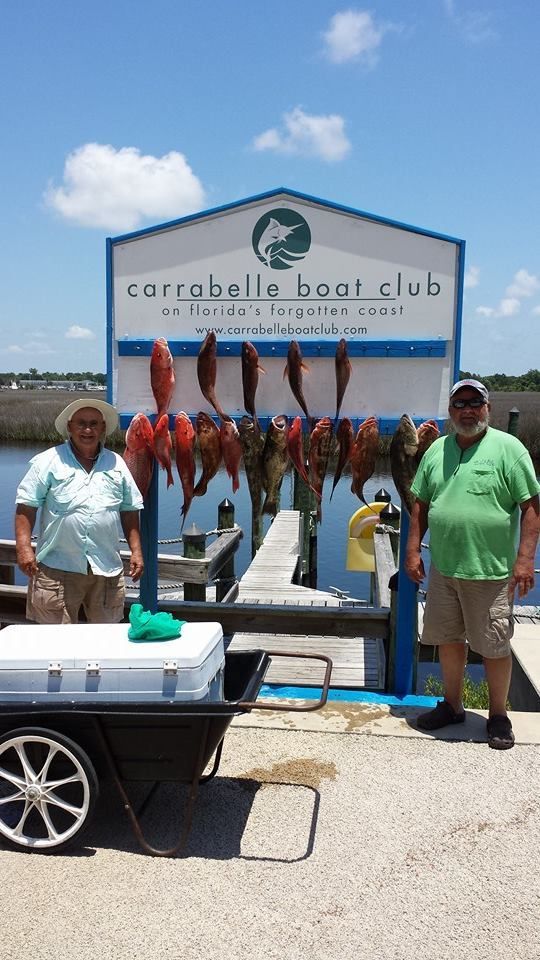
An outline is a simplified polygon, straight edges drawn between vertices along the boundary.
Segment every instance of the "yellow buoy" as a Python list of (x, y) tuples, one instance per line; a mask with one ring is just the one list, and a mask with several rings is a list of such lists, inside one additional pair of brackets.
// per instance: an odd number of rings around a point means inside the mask
[(388, 504), (384, 502), (372, 502), (368, 506), (364, 505), (355, 512), (349, 520), (346, 565), (346, 570), (375, 573), (375, 562), (373, 537), (376, 524), (380, 522), (379, 515)]

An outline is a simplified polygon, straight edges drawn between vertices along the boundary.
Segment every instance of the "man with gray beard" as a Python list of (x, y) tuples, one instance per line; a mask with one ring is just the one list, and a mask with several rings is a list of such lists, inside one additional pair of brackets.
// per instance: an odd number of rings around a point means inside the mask
[(417, 584), (426, 576), (421, 556), (421, 540), (429, 527), (431, 562), (422, 638), (423, 643), (438, 646), (445, 696), (433, 710), (418, 717), (418, 728), (429, 731), (465, 721), (462, 698), (467, 646), (482, 656), (489, 690), (489, 717), (487, 723), (488, 746), (501, 750), (513, 747), (514, 737), (506, 706), (511, 676), (512, 607), (515, 590), (522, 599), (534, 585), (534, 557), (539, 534), (539, 486), (529, 453), (517, 438), (489, 426), (489, 397), (487, 388), (479, 381), (470, 379), (457, 382), (450, 391), (449, 414), (454, 433), (436, 440), (423, 457), (411, 488), (416, 500), (411, 517), (405, 564), (406, 573)]

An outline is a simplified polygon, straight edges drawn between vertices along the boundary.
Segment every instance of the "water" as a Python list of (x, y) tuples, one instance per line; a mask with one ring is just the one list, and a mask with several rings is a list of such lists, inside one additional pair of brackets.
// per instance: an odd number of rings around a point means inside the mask
[[(345, 475), (340, 481), (330, 502), (331, 476), (326, 477), (322, 507), (323, 522), (318, 527), (318, 588), (326, 591), (333, 585), (359, 599), (369, 600), (370, 574), (346, 571), (345, 567), (349, 518), (362, 504), (350, 491), (350, 480)], [(251, 507), (245, 475), (241, 471), (239, 491), (233, 495), (230, 480), (223, 467), (210, 483), (206, 496), (194, 499), (185, 526), (195, 523), (206, 532), (217, 527), (218, 504), (226, 497), (235, 504), (235, 522), (245, 531), (234, 561), (237, 578), (243, 574), (251, 561)], [(29, 459), (45, 447), (41, 445), (4, 445), (0, 457), (3, 496), (0, 500), (0, 538), (14, 539), (13, 516), (16, 488), (27, 467)], [(182, 490), (176, 473), (175, 485), (167, 490), (165, 472), (160, 470), (158, 529), (160, 538), (180, 537)], [(370, 500), (382, 486), (387, 490), (397, 505), (399, 500), (392, 478), (382, 463), (382, 468), (372, 476), (365, 490), (366, 499)], [(281, 507), (290, 510), (293, 506), (293, 490), (292, 473), (287, 473), (283, 481), (281, 495)], [(540, 605), (540, 576), (534, 588), (524, 600), (529, 605)], [(182, 553), (182, 544), (162, 546), (161, 551), (168, 553)], [(17, 571), (17, 583), (25, 583), (26, 579)], [(540, 548), (537, 552), (535, 567), (540, 568)], [(264, 517), (264, 532), (269, 528), (270, 518)], [(424, 550), (424, 559), (427, 570), (429, 554)]]

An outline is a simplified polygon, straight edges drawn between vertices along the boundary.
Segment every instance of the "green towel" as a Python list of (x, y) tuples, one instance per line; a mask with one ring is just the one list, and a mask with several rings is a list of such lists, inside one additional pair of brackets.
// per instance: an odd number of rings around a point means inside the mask
[(141, 604), (132, 604), (129, 615), (130, 625), (128, 632), (128, 637), (131, 641), (138, 642), (161, 641), (171, 640), (180, 636), (182, 627), (186, 621), (174, 619), (171, 613), (163, 611), (153, 614), (148, 611), (144, 611)]

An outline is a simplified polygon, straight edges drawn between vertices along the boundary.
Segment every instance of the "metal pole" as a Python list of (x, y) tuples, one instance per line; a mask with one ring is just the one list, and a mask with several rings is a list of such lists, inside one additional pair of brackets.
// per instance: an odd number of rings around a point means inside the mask
[[(183, 534), (182, 539), (184, 547), (184, 557), (194, 559), (204, 559), (206, 550), (206, 535), (194, 522), (191, 527)], [(184, 582), (184, 599), (187, 601), (206, 601), (206, 583), (190, 583)]]
[[(216, 601), (222, 601), (235, 581), (235, 563), (233, 554), (229, 560), (225, 563), (219, 572), (219, 579), (216, 585)], [(234, 504), (226, 497), (218, 506), (218, 529), (233, 529), (235, 522), (235, 511)]]
[(155, 613), (158, 608), (157, 586), (158, 578), (158, 497), (159, 471), (157, 465), (155, 465), (149, 490), (140, 519), (141, 538), (144, 562), (144, 571), (140, 581), (140, 601), (144, 609)]
[(414, 671), (413, 666), (417, 635), (417, 586), (407, 576), (404, 570), (404, 565), (409, 525), (409, 515), (403, 509), (401, 519), (399, 558), (396, 637), (395, 654), (395, 695), (400, 696), (411, 695), (414, 691), (413, 683)]

